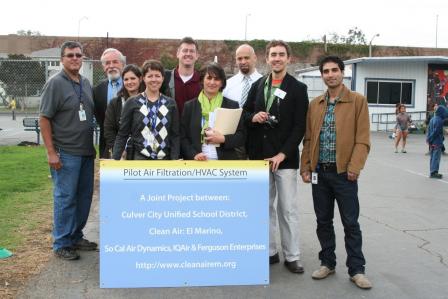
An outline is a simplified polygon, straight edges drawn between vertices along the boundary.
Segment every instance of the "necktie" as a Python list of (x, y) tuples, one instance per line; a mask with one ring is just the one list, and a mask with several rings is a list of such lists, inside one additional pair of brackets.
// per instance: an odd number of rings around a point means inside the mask
[(242, 107), (246, 101), (247, 99), (248, 93), (251, 85), (250, 84), (250, 77), (248, 76), (244, 76), (243, 80), (242, 95), (241, 93), (240, 107)]

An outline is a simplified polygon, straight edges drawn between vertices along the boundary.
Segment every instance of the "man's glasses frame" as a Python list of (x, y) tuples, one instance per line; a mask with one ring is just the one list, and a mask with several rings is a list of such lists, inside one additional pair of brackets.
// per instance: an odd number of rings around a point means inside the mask
[(70, 54), (66, 54), (62, 56), (65, 57), (70, 58), (70, 59), (75, 57), (78, 58), (82, 58), (83, 56), (83, 54), (79, 53), (68, 53)]

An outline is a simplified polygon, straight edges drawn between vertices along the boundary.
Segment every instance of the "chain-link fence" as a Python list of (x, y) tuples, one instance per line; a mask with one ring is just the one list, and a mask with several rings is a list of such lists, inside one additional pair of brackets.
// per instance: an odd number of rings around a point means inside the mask
[[(58, 58), (46, 59), (40, 58), (38, 59), (15, 60), (7, 59), (0, 59), (0, 112), (9, 111), (15, 103), (17, 113), (18, 112), (31, 115), (37, 115), (43, 88), (46, 82), (51, 76), (60, 71), (62, 67)], [(80, 73), (87, 78), (93, 86), (99, 83), (105, 77), (100, 60), (84, 60)]]

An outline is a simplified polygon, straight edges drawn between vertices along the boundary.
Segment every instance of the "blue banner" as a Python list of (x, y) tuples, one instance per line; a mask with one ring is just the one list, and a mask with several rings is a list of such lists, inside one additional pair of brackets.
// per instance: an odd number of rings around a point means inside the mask
[(269, 284), (269, 258), (268, 165), (265, 161), (117, 161), (105, 160), (100, 162), (100, 284), (101, 288), (169, 287), (192, 286), (245, 285)]

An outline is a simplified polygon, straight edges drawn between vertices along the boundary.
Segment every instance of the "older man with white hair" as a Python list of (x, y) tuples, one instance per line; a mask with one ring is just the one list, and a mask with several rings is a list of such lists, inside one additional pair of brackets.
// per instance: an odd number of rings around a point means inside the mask
[(100, 137), (99, 152), (100, 158), (106, 158), (107, 154), (105, 149), (106, 147), (104, 136), (104, 127), (105, 111), (110, 100), (116, 97), (117, 93), (123, 86), (121, 75), (123, 69), (125, 65), (125, 57), (119, 50), (112, 48), (108, 48), (102, 53), (101, 60), (102, 66), (107, 78), (99, 83), (93, 90), (93, 98), (95, 106), (95, 118), (100, 127)]

